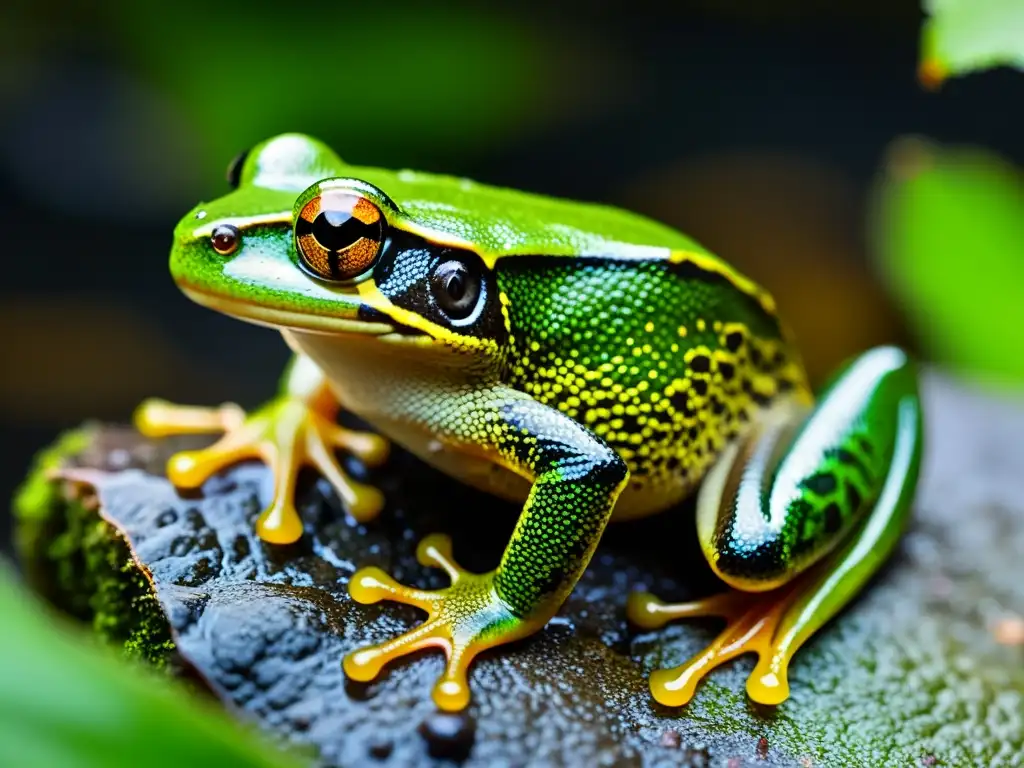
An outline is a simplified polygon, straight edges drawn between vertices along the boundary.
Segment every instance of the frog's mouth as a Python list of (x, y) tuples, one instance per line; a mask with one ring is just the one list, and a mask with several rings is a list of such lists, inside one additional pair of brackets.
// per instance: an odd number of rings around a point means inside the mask
[(256, 304), (179, 285), (188, 298), (200, 305), (247, 322), (277, 329), (287, 329), (326, 334), (347, 334), (384, 337), (391, 341), (426, 339), (426, 335), (421, 331), (397, 322), (375, 309), (357, 301), (346, 307), (346, 316), (319, 314), (263, 304)]

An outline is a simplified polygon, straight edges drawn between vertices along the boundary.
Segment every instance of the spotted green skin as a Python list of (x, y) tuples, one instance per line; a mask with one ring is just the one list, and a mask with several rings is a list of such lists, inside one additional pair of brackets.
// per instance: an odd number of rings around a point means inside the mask
[[(754, 592), (782, 585), (844, 544), (847, 552), (872, 514), (884, 515), (878, 547), (854, 564), (842, 587), (828, 586), (807, 624), (823, 624), (867, 579), (894, 544), (914, 494), (921, 440), (914, 367), (898, 349), (873, 350), (840, 373), (815, 410), (796, 351), (777, 317), (771, 297), (693, 240), (658, 223), (612, 207), (570, 202), (436, 175), (348, 166), (317, 140), (294, 134), (276, 137), (250, 150), (235, 190), (190, 212), (176, 228), (170, 268), (177, 283), (199, 302), (241, 318), (280, 328), (296, 352), (313, 360), (346, 406), (430, 461), (419, 441), (433, 437), (469, 462), (491, 462), (509, 470), (510, 480), (493, 491), (524, 500), (522, 515), (498, 568), (455, 614), (475, 638), (522, 635), (544, 624), (574, 587), (610, 519), (659, 512), (693, 491), (712, 468), (720, 467), (713, 491), (699, 503), (698, 535), (710, 564), (729, 585)], [(377, 194), (391, 235), (368, 280), (359, 287), (325, 284), (301, 269), (292, 230), (300, 197), (314, 184), (338, 176)], [(430, 275), (439, 262), (454, 257), (473, 263), (482, 276), (485, 297), (472, 322), (453, 322), (430, 296)], [(210, 246), (210, 232), (217, 223), (232, 223), (243, 233), (238, 250), (225, 258)], [(912, 433), (913, 460), (895, 481), (888, 472), (900, 431)], [(902, 486), (899, 502), (878, 513), (876, 503), (887, 482)], [(440, 466), (461, 477), (457, 459)]]

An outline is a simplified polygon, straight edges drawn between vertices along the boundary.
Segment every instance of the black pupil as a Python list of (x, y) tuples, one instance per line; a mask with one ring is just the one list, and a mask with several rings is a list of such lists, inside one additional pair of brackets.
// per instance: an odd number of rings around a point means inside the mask
[(482, 289), (480, 277), (474, 272), (470, 266), (458, 260), (453, 259), (440, 264), (431, 276), (432, 290), (439, 307), (452, 319), (460, 320), (470, 316), (480, 300)]
[(354, 217), (348, 211), (322, 211), (313, 222), (312, 229), (313, 236), (321, 246), (330, 251), (340, 251), (346, 249), (364, 237), (374, 241), (379, 240), (379, 224), (366, 224)]
[(465, 296), (467, 283), (464, 271), (458, 270), (449, 275), (445, 286), (448, 294), (452, 300), (458, 302)]

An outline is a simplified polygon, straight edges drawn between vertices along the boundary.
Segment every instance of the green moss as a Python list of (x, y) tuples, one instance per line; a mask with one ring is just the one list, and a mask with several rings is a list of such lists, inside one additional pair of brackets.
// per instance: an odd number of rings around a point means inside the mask
[(64, 433), (55, 443), (38, 454), (28, 478), (17, 491), (13, 502), (14, 530), (14, 543), (27, 581), (36, 591), (53, 600), (55, 590), (54, 575), (49, 572), (47, 560), (40, 556), (48, 547), (58, 529), (63, 527), (57, 512), (65, 504), (58, 485), (52, 481), (50, 475), (69, 457), (81, 452), (88, 444), (93, 430), (85, 428)]
[(142, 660), (159, 668), (165, 668), (175, 649), (166, 619), (147, 579), (132, 558), (127, 544), (116, 530), (80, 501), (66, 496), (60, 483), (51, 474), (69, 458), (85, 450), (93, 436), (93, 429), (84, 428), (67, 433), (38, 455), (28, 478), (17, 493), (14, 502), (15, 544), (27, 581), (31, 587), (62, 611), (91, 625), (96, 634), (106, 643), (121, 648), (127, 657)]

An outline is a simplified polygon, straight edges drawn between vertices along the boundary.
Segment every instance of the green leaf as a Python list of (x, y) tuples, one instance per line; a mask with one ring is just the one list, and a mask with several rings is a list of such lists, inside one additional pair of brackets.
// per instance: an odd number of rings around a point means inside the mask
[(254, 733), (248, 733), (206, 701), (193, 700), (166, 680), (143, 668), (127, 665), (96, 646), (92, 639), (49, 617), (15, 581), (7, 568), (0, 567), (0, 765), (27, 768), (59, 766), (66, 768), (115, 768), (119, 766), (175, 767), (226, 766), (273, 768), (295, 768), (301, 764)]
[(1009, 66), (1024, 70), (1024, 3), (1019, 0), (924, 0), (924, 9), (928, 15), (923, 28), (919, 77), (926, 86), (935, 88), (949, 76), (983, 70), (999, 66)]
[(906, 309), (911, 326), (932, 358), (970, 377), (1008, 383), (1024, 383), (1024, 179), (1018, 169), (988, 152), (967, 148), (942, 148), (914, 139), (904, 139), (893, 152), (887, 175), (878, 191), (874, 230), (878, 265), (884, 279)]
[(252, 144), (282, 131), (300, 131), (320, 136), (333, 145), (349, 163), (370, 163), (377, 154), (414, 160), (416, 152), (442, 145), (464, 153), (500, 144), (532, 124), (547, 120), (575, 95), (558, 92), (557, 60), (576, 45), (483, 4), (459, 11), (437, 3), (415, 4), (396, 9), (369, 4), (319, 4), (291, 7), (232, 0), (215, 3), (185, 0), (161, 7), (158, 14), (150, 4), (118, 0), (109, 7), (107, 23), (131, 65), (170, 98), (198, 140), (191, 150), (198, 166), (211, 168), (219, 183), (228, 159)]

